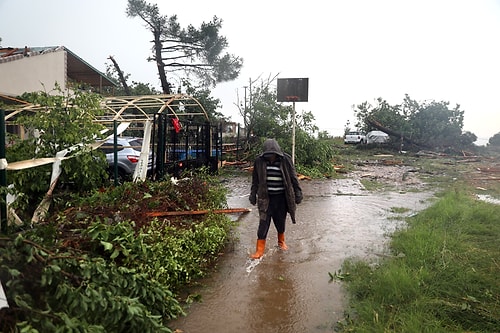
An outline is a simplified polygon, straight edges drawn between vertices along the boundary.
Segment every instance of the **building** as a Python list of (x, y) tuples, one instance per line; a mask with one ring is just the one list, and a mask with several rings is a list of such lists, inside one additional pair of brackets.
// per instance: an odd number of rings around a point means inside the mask
[(105, 88), (109, 90), (116, 85), (110, 79), (62, 45), (54, 47), (48, 47), (0, 48), (0, 105), (4, 105), (7, 112), (6, 119), (7, 131), (23, 138), (25, 134), (23, 127), (11, 124), (19, 111), (20, 107), (28, 107), (31, 105), (15, 97), (25, 93), (41, 91), (60, 93), (55, 88), (57, 84), (62, 91), (66, 91), (71, 85), (80, 85), (95, 92), (103, 92)]
[(93, 67), (64, 46), (54, 46), (48, 47), (0, 48), (0, 94), (11, 96), (19, 96), (26, 92), (45, 91), (49, 92), (53, 90), (57, 83), (64, 92), (71, 84), (83, 84), (96, 92), (102, 93), (106, 87), (114, 87), (115, 85), (108, 77)]

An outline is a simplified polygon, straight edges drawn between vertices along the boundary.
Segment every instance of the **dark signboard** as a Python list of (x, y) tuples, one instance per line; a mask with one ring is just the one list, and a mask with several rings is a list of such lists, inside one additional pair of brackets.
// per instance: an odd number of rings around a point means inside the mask
[(284, 78), (282, 79), (277, 79), (277, 102), (308, 102), (308, 78)]

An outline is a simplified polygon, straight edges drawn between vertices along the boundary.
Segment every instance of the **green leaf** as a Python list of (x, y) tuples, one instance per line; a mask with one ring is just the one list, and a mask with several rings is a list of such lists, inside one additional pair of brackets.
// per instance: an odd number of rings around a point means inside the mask
[(14, 245), (17, 246), (19, 246), (24, 240), (23, 236), (20, 234), (18, 234), (14, 241)]
[(120, 253), (121, 252), (117, 249), (115, 249), (111, 255), (110, 257), (111, 259), (115, 259)]
[(61, 268), (57, 265), (50, 265), (49, 267), (55, 272), (60, 272), (61, 270)]
[(103, 245), (104, 249), (107, 251), (109, 251), (113, 249), (113, 244), (109, 242), (101, 241), (101, 245)]
[(11, 276), (13, 277), (17, 277), (22, 273), (19, 270), (15, 269), (9, 269), (8, 271)]

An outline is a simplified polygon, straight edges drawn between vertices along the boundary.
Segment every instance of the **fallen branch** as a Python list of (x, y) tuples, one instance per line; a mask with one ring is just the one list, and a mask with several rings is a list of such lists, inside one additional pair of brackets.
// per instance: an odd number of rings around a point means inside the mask
[(464, 163), (477, 162), (481, 162), (481, 159), (476, 157), (462, 157), (456, 160), (457, 163)]
[(496, 177), (485, 177), (481, 178), (473, 178), (473, 180), (494, 180), (492, 181), (500, 180), (500, 178)]
[(221, 214), (245, 213), (252, 211), (246, 208), (233, 208), (231, 209), (208, 210), (202, 210), (180, 211), (174, 211), (152, 212), (148, 212), (146, 216), (153, 217), (172, 216), (195, 215), (202, 215), (210, 213)]
[(238, 165), (243, 165), (248, 164), (248, 162), (242, 161), (232, 161), (234, 162), (228, 161), (224, 161), (222, 162), (223, 166), (227, 165), (231, 166)]
[(477, 170), (483, 172), (496, 173), (500, 173), (500, 168), (496, 167), (498, 168), (492, 167), (478, 167)]

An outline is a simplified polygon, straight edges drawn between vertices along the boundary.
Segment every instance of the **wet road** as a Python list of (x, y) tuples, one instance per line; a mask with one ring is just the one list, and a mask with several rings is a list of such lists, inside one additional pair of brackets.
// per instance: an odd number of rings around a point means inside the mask
[[(345, 305), (345, 296), (340, 283), (330, 281), (329, 272), (334, 273), (340, 269), (343, 261), (348, 257), (365, 258), (383, 254), (389, 234), (402, 225), (401, 219), (395, 218), (412, 214), (427, 207), (432, 194), (428, 192), (398, 192), (370, 193), (355, 179), (301, 181), (305, 200), (297, 208), (297, 224), (293, 225), (287, 218), (286, 242), (290, 249), (285, 252), (277, 249), (277, 235), (273, 224), (269, 230), (264, 258), (256, 261), (249, 260), (248, 255), (254, 251), (258, 219), (256, 207), (250, 205), (248, 198), (250, 177), (237, 177), (229, 180), (226, 184), (231, 191), (228, 197), (228, 205), (232, 208), (251, 208), (252, 212), (236, 216), (238, 225), (234, 232), (237, 238), (221, 259), (216, 273), (203, 282), (205, 287), (197, 291), (202, 297), (202, 302), (191, 304), (187, 316), (169, 324), (171, 328), (186, 333), (213, 332), (223, 333), (244, 332), (333, 332), (336, 322), (342, 319)], [(405, 208), (409, 210), (404, 213), (394, 213), (390, 208)]]

